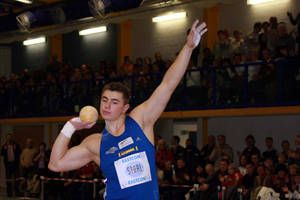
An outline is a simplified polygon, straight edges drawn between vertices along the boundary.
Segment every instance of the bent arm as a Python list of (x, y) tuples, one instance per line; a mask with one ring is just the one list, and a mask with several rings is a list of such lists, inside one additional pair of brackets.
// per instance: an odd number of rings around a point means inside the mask
[(92, 161), (92, 157), (90, 152), (86, 146), (84, 141), (79, 145), (68, 149), (68, 145), (71, 139), (62, 134), (61, 135), (60, 133), (55, 142), (50, 156), (50, 160), (48, 166), (49, 169), (56, 172), (67, 171), (77, 169)]

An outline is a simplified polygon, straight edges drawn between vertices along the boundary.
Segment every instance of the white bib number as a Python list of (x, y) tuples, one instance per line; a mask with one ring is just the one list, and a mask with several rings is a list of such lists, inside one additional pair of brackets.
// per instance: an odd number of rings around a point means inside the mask
[(139, 152), (118, 160), (114, 162), (114, 164), (117, 174), (121, 189), (122, 189), (148, 182), (152, 180), (150, 168), (146, 153), (144, 152)]

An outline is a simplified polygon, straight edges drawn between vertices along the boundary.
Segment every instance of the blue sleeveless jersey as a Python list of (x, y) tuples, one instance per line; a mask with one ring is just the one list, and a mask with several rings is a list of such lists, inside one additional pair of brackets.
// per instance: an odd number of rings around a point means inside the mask
[(155, 148), (147, 138), (142, 130), (135, 120), (128, 116), (126, 116), (125, 123), (125, 130), (122, 135), (116, 137), (111, 134), (105, 129), (103, 129), (100, 150), (100, 167), (106, 179), (106, 192), (104, 196), (104, 200), (159, 200), (159, 194), (157, 180), (155, 161)]

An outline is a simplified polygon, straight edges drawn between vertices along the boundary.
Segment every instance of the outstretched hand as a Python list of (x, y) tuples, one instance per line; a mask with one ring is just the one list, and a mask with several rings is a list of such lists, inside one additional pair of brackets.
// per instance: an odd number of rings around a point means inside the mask
[(187, 43), (186, 41), (187, 46), (191, 48), (195, 48), (199, 43), (203, 34), (206, 32), (207, 32), (206, 23), (204, 22), (199, 25), (198, 26), (199, 20), (196, 20), (193, 24), (191, 29), (187, 37)]
[(79, 117), (74, 117), (76, 118), (72, 118), (70, 121), (70, 122), (74, 127), (77, 130), (85, 129), (89, 129), (95, 125), (97, 123), (95, 122), (85, 122), (81, 121)]

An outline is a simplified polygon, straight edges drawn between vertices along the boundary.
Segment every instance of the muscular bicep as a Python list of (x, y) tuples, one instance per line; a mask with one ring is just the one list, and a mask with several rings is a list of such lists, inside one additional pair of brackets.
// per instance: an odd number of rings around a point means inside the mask
[(68, 171), (77, 169), (85, 165), (91, 161), (92, 161), (92, 156), (88, 149), (83, 145), (79, 145), (71, 148), (67, 151), (63, 158), (62, 158), (55, 163), (53, 165), (51, 170), (59, 172), (64, 171)]

